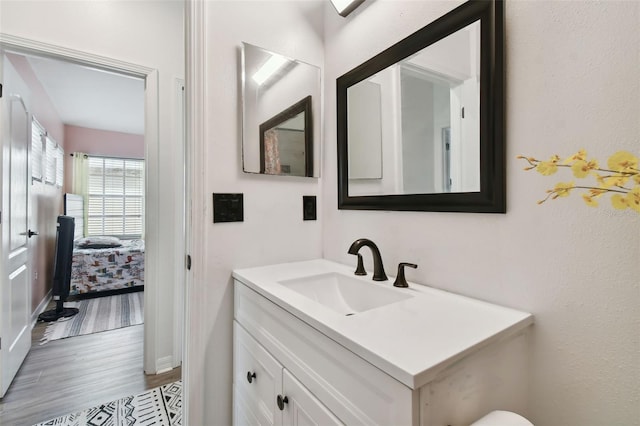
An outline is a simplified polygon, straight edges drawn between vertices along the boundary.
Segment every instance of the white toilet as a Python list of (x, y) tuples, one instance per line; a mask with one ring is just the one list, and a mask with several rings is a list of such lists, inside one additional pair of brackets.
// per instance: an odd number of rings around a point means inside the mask
[(496, 410), (491, 412), (477, 421), (473, 422), (470, 426), (533, 426), (533, 424), (523, 417), (513, 412)]

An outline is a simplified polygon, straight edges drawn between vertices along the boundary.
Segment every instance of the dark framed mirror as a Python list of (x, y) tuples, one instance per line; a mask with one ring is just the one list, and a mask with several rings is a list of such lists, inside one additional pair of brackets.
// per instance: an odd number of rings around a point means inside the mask
[(259, 127), (260, 149), (260, 174), (266, 174), (303, 176), (313, 177), (313, 125), (311, 101), (312, 97), (308, 96), (300, 101), (263, 123)]
[(504, 6), (501, 0), (479, 1), (472, 0), (456, 8), (337, 79), (338, 209), (505, 213), (505, 184), (503, 16)]

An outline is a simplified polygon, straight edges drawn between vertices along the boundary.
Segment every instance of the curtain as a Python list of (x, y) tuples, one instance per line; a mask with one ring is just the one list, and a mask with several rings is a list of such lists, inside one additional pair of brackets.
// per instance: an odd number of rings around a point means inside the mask
[(71, 192), (82, 196), (84, 200), (84, 224), (83, 235), (87, 235), (88, 217), (88, 175), (89, 171), (88, 166), (88, 158), (87, 154), (79, 152), (72, 153), (73, 158), (72, 169), (72, 179)]
[(281, 174), (281, 167), (279, 154), (278, 139), (276, 129), (273, 128), (268, 130), (264, 134), (264, 156), (265, 160), (264, 169), (264, 174)]

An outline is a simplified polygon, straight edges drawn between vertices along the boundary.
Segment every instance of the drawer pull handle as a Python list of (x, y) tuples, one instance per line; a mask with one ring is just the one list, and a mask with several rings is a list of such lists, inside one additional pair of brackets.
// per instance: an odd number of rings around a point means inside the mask
[(247, 381), (251, 384), (256, 377), (256, 373), (255, 372), (251, 373), (252, 372), (247, 372)]
[(288, 403), (288, 397), (280, 395), (278, 395), (277, 398), (277, 405), (278, 407), (281, 411), (284, 410), (284, 405)]

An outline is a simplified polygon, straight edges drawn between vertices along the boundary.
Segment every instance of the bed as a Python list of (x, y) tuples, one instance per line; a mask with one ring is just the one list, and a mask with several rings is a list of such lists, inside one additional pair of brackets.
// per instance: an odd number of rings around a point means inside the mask
[(65, 194), (65, 215), (75, 217), (75, 233), (70, 288), (70, 296), (98, 296), (133, 291), (140, 291), (144, 289), (144, 259), (145, 255), (144, 240), (140, 239), (125, 240), (107, 236), (83, 237), (84, 219), (84, 201), (82, 196), (74, 194)]

